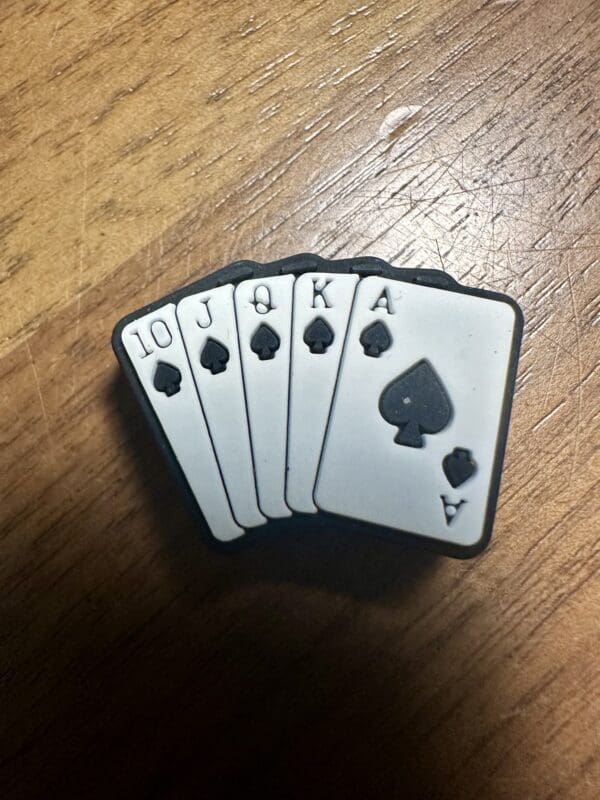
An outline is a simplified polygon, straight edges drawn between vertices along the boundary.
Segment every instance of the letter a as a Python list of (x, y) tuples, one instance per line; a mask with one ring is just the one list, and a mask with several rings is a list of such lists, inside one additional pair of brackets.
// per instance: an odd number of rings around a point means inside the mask
[(390, 314), (394, 314), (395, 312), (392, 304), (392, 300), (389, 294), (389, 291), (387, 287), (385, 287), (379, 296), (374, 304), (371, 308), (372, 312), (378, 309), (384, 309), (386, 313)]

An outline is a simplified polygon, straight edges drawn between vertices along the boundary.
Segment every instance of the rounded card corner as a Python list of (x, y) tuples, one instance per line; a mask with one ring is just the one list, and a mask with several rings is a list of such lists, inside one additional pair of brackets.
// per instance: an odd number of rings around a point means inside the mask
[(491, 540), (491, 530), (483, 532), (479, 539), (470, 544), (460, 545), (455, 552), (449, 554), (461, 560), (469, 560), (483, 553), (487, 548)]

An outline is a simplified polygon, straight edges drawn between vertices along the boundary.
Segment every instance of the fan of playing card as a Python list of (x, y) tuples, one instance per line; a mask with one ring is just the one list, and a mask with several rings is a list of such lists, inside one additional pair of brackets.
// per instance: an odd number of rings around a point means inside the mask
[(245, 261), (230, 265), (127, 316), (114, 328), (113, 347), (164, 453), (193, 506), (216, 540), (226, 543), (293, 515), (305, 527), (317, 514), (321, 523), (338, 527), (356, 519), (361, 530), (405, 537), (452, 556), (469, 557), (484, 548), (490, 537), (499, 485), (522, 330), (522, 312), (512, 299), (496, 293), (464, 287), (439, 270), (396, 269), (378, 258), (329, 261), (313, 255), (301, 255), (268, 264)]

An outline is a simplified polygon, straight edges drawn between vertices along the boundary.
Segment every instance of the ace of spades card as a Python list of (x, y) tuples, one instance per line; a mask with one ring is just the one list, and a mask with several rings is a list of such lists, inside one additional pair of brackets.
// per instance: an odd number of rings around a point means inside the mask
[(511, 398), (509, 387), (513, 379), (522, 320), (518, 306), (504, 296), (464, 289), (450, 291), (377, 277), (366, 277), (357, 288), (322, 453), (314, 499), (319, 509), (455, 546), (458, 555), (483, 548), (491, 531)]

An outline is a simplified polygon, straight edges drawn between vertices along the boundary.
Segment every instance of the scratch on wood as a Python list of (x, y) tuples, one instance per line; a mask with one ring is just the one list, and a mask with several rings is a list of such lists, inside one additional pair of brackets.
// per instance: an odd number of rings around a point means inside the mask
[(31, 368), (33, 373), (36, 390), (43, 418), (47, 436), (50, 446), (50, 451), (53, 462), (55, 463), (54, 455), (55, 445), (51, 429), (49, 417), (41, 389), (41, 386), (32, 351), (28, 340), (25, 345), (28, 355)]
[(87, 201), (88, 183), (88, 139), (86, 138), (84, 142), (83, 153), (83, 183), (81, 207), (80, 241), (78, 270), (77, 281), (77, 306), (75, 331), (77, 336), (79, 332), (81, 313), (81, 301), (83, 272), (86, 248)]

